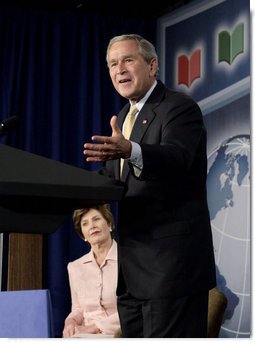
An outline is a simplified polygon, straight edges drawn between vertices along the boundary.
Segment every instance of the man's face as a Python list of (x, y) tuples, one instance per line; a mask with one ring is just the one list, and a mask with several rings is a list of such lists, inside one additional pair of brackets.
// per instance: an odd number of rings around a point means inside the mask
[(108, 65), (111, 79), (115, 88), (120, 95), (131, 100), (135, 101), (144, 96), (154, 82), (157, 69), (157, 60), (153, 59), (149, 64), (145, 61), (143, 57), (139, 52), (136, 41), (132, 40), (127, 40), (114, 43), (109, 50), (108, 57), (109, 62)]

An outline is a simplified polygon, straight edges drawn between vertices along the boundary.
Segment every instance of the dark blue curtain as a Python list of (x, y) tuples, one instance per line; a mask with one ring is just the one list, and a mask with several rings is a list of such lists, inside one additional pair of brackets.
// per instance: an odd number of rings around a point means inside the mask
[[(133, 32), (141, 34), (156, 44), (156, 19), (140, 16), (129, 17), (94, 14), (87, 15), (80, 12), (27, 9), (0, 5), (0, 120), (17, 114), (20, 124), (18, 129), (1, 139), (0, 144), (6, 144), (56, 160), (89, 170), (96, 169), (101, 165), (92, 165), (84, 162), (83, 145), (94, 133), (111, 134), (109, 120), (112, 115), (118, 112), (125, 102), (116, 92), (111, 83), (105, 59), (106, 48), (109, 40), (114, 35)], [(55, 333), (55, 337), (61, 337), (64, 319), (70, 310), (70, 296), (67, 271), (66, 267), (68, 262), (86, 253), (86, 246), (74, 232), (71, 217), (55, 232), (44, 236), (44, 288), (49, 288), (52, 298)]]

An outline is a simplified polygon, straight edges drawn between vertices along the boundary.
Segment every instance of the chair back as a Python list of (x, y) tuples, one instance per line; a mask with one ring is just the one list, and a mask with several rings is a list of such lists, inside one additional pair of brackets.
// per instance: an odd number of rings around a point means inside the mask
[(222, 292), (216, 288), (214, 288), (209, 291), (208, 312), (208, 325), (207, 334), (208, 338), (217, 338), (219, 335), (220, 329), (223, 321), (223, 317), (228, 303), (226, 295)]
[(24, 290), (20, 291), (0, 291), (0, 338), (53, 338), (53, 331), (52, 308), (51, 299), (49, 290)]

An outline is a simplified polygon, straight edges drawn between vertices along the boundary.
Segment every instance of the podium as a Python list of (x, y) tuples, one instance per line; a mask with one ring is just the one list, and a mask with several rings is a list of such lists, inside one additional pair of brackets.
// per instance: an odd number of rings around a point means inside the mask
[(0, 145), (0, 232), (50, 233), (55, 231), (65, 219), (74, 209), (106, 202), (118, 201), (122, 198), (124, 191), (124, 183), (114, 180), (102, 175), (47, 158), (5, 145)]
[(40, 289), (42, 285), (42, 272), (43, 234), (49, 234), (56, 231), (74, 209), (92, 205), (120, 200), (124, 193), (124, 184), (94, 172), (89, 171), (5, 145), (0, 145), (0, 232), (9, 233), (8, 270), (7, 290), (19, 290)]

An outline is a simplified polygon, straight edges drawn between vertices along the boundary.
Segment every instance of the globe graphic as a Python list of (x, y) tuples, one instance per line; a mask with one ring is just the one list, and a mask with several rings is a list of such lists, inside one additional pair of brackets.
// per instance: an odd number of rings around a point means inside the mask
[(228, 303), (219, 337), (224, 338), (249, 338), (251, 329), (250, 268), (250, 135), (236, 135), (225, 140), (212, 152), (208, 154), (208, 176), (207, 180), (208, 202), (211, 220), (217, 273), (217, 286), (227, 297)]

